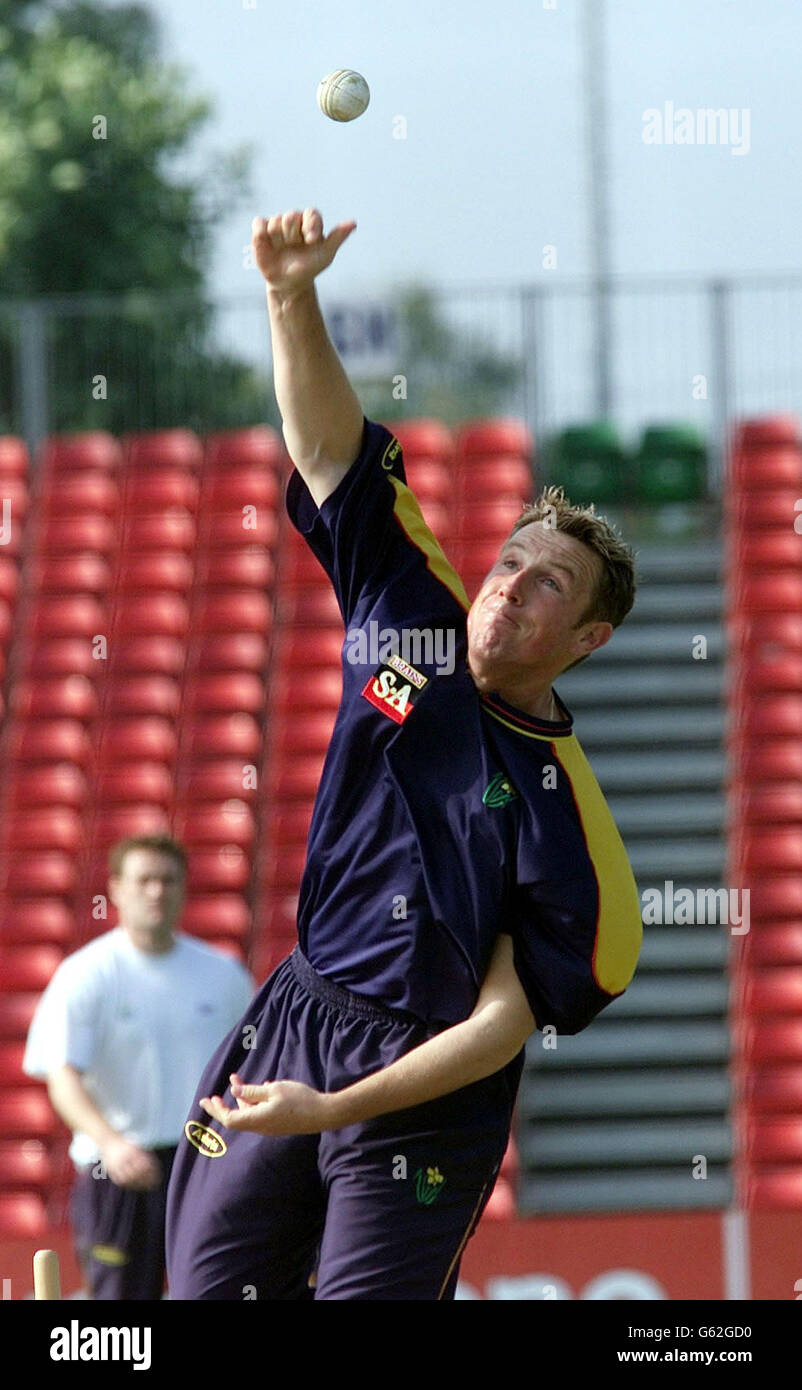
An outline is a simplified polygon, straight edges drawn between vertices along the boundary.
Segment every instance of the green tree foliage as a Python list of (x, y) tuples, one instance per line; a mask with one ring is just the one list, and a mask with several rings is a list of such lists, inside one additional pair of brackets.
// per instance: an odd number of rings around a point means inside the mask
[[(51, 429), (108, 428), (117, 431), (189, 422), (202, 429), (264, 418), (269, 392), (248, 367), (210, 345), (211, 311), (203, 293), (214, 220), (245, 194), (250, 153), (246, 148), (215, 156), (212, 167), (189, 178), (173, 168), (212, 114), (209, 100), (191, 93), (184, 70), (159, 59), (160, 33), (151, 11), (139, 4), (112, 6), (85, 0), (56, 4), (42, 0), (0, 2), (0, 295), (16, 299), (81, 294), (127, 297), (120, 308), (83, 316), (53, 313), (48, 319), (48, 351), (52, 404)], [(14, 393), (7, 341), (2, 386), (3, 414), (11, 415)], [(107, 399), (93, 402), (89, 381), (102, 372), (110, 382)], [(179, 363), (182, 370), (181, 390), (167, 389)]]

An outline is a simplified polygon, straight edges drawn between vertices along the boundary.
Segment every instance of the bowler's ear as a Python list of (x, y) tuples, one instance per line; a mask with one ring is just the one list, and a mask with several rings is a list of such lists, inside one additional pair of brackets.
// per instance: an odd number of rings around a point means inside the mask
[(610, 640), (614, 630), (613, 626), (607, 621), (601, 621), (590, 624), (586, 632), (582, 634), (580, 641), (586, 655), (602, 647)]

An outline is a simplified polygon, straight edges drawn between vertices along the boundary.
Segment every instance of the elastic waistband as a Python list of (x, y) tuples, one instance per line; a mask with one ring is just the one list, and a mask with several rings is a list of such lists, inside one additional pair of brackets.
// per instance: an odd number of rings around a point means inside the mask
[(297, 945), (288, 960), (296, 978), (309, 994), (344, 1014), (388, 1023), (416, 1027), (428, 1033), (427, 1026), (421, 1019), (409, 1012), (387, 1007), (379, 1001), (363, 995), (358, 995), (322, 976), (316, 971)]

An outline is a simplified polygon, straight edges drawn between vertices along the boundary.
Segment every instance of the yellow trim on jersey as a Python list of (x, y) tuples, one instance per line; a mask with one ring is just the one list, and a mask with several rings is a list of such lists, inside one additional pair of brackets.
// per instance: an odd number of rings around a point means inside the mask
[(460, 1258), (466, 1245), (489, 1184), (485, 1182), (457, 1250), (449, 1266), (437, 1297), (437, 1301), (441, 1301), (455, 1265)]
[(603, 990), (614, 995), (621, 993), (629, 984), (634, 974), (642, 938), (642, 920), (638, 891), (624, 845), (596, 778), (576, 738), (554, 740), (554, 753), (569, 778), (599, 888), (599, 913), (593, 965), (594, 978)]
[(458, 574), (446, 557), (424, 519), (414, 493), (395, 476), (390, 475), (389, 479), (396, 491), (394, 514), (411, 541), (426, 555), (430, 570), (467, 612), (470, 606), (465, 589)]

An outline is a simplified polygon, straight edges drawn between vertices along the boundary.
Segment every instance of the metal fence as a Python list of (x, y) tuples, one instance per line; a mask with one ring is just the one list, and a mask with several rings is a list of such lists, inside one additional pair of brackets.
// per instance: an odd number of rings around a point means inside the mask
[[(728, 421), (740, 416), (778, 410), (802, 411), (802, 276), (785, 275), (718, 280), (617, 277), (604, 283), (543, 281), (531, 286), (438, 287), (427, 292), (432, 313), (450, 345), (447, 350), (422, 351), (405, 316), (403, 290), (382, 296), (398, 313), (397, 364), (356, 378), (370, 412), (382, 416), (436, 413), (464, 418), (489, 411), (523, 416), (539, 441), (567, 425), (601, 418), (602, 380), (610, 381), (611, 417), (632, 446), (646, 425), (667, 422), (694, 423), (709, 441), (712, 483), (718, 479)], [(183, 424), (204, 431), (276, 419), (270, 374), (270, 343), (262, 294), (210, 302), (203, 312), (183, 295), (153, 297), (141, 292), (119, 300), (82, 295), (25, 301), (0, 300), (0, 431), (22, 435), (33, 448), (45, 434), (73, 429), (108, 428), (118, 433)], [(604, 362), (599, 362), (594, 329), (599, 314), (610, 325)], [(405, 394), (399, 402), (397, 382), (403, 376)]]

